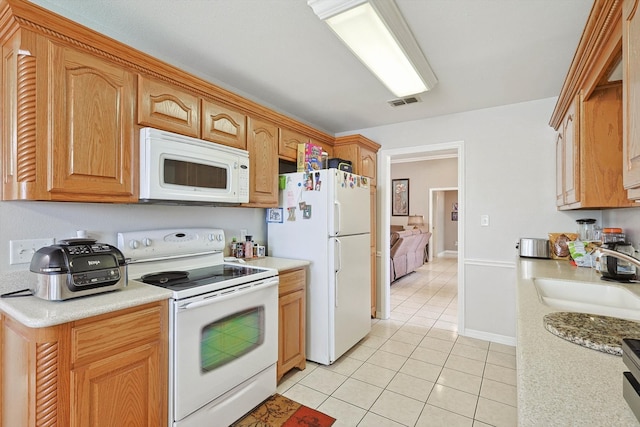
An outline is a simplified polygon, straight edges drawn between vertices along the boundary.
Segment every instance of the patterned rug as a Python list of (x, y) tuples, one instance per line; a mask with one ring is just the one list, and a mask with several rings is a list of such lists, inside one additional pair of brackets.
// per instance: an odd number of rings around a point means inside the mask
[(251, 412), (241, 419), (233, 424), (232, 427), (291, 427), (295, 426), (314, 427), (328, 427), (334, 424), (335, 419), (314, 409), (310, 408), (278, 394), (275, 394), (258, 406)]

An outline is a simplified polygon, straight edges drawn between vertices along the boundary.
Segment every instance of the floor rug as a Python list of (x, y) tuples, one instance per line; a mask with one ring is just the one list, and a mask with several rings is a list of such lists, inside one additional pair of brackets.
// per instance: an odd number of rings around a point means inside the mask
[(232, 427), (291, 427), (295, 426), (314, 427), (328, 427), (334, 424), (335, 419), (323, 413), (294, 401), (278, 394), (274, 394), (241, 419), (233, 424)]

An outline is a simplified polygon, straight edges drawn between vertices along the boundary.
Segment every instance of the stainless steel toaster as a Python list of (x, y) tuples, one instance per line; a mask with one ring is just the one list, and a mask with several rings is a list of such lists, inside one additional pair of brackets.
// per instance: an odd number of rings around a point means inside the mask
[(48, 300), (63, 300), (120, 289), (126, 286), (128, 281), (128, 269), (126, 260), (118, 248), (104, 243), (98, 243), (92, 239), (68, 239), (60, 241), (57, 245), (46, 246), (38, 250), (32, 258), (29, 270), (37, 275), (37, 282), (33, 291), (34, 296)]
[(550, 258), (549, 239), (533, 238), (521, 238), (516, 245), (516, 249), (518, 249), (520, 257), (535, 258), (543, 258), (547, 259)]

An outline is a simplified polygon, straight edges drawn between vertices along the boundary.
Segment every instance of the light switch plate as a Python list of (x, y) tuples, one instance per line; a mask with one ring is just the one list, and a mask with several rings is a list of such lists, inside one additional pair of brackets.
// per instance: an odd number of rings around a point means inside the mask
[(484, 227), (488, 227), (489, 225), (489, 215), (484, 214), (486, 215), (480, 215), (480, 225)]
[(42, 247), (54, 244), (54, 238), (44, 238), (40, 239), (12, 240), (11, 239), (10, 244), (9, 260), (11, 265), (26, 263), (30, 263), (32, 258), (36, 251)]

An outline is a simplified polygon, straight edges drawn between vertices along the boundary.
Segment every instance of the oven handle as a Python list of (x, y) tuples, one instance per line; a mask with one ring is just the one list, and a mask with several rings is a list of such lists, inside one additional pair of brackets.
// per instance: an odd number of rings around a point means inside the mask
[(241, 285), (235, 286), (229, 289), (222, 290), (206, 297), (202, 300), (197, 301), (185, 304), (178, 307), (179, 310), (183, 310), (192, 309), (224, 301), (228, 299), (256, 291), (261, 290), (270, 286), (279, 285), (279, 280), (277, 276), (276, 278), (253, 284), (247, 285)]

